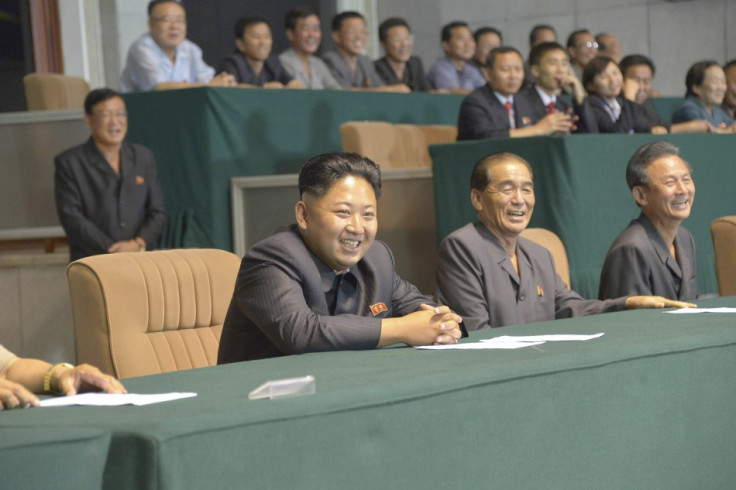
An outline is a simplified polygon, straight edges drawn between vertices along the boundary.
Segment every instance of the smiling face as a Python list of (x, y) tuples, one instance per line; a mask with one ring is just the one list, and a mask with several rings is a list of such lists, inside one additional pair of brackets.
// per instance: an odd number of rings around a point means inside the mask
[(388, 59), (402, 63), (408, 62), (413, 52), (413, 38), (409, 30), (404, 26), (399, 25), (388, 29), (386, 33), (386, 41), (381, 44)]
[(487, 170), (490, 184), (483, 190), (471, 189), (471, 200), (478, 216), (479, 221), (485, 225), (491, 232), (503, 242), (513, 242), (523, 230), (527, 227), (535, 205), (534, 187), (531, 173), (524, 163), (512, 158), (508, 158), (491, 164)]
[(254, 61), (265, 61), (270, 54), (272, 47), (272, 37), (270, 27), (265, 23), (260, 22), (246, 26), (242, 37), (236, 40), (236, 44), (239, 51), (248, 59)]
[(567, 53), (562, 49), (553, 49), (545, 53), (539, 61), (539, 65), (534, 65), (530, 67), (531, 72), (535, 79), (537, 85), (547, 92), (559, 92), (561, 87), (560, 82), (569, 72), (569, 63)]
[(604, 99), (610, 100), (618, 96), (621, 91), (623, 84), (623, 77), (620, 70), (616, 64), (612, 62), (609, 62), (604, 70), (593, 78), (592, 82), (586, 88), (590, 91), (598, 95)]
[(166, 52), (175, 50), (179, 44), (183, 42), (186, 37), (186, 16), (184, 8), (176, 2), (165, 2), (155, 6), (151, 13), (148, 23), (150, 33), (155, 42)]
[(443, 50), (450, 59), (455, 60), (467, 61), (471, 59), (475, 50), (475, 42), (471, 30), (465, 26), (457, 26), (451, 30), (451, 35), (449, 40), (442, 43)]
[(632, 191), (635, 199), (641, 208), (643, 213), (656, 225), (668, 226), (674, 222), (678, 223), (687, 218), (690, 214), (695, 192), (695, 188), (689, 168), (679, 156), (673, 155), (664, 155), (648, 165), (647, 170), (649, 178), (648, 184), (634, 187)]
[(310, 194), (305, 194), (302, 201), (297, 202), (295, 210), (297, 221), (302, 237), (308, 248), (329, 267), (338, 272), (343, 271), (360, 261), (372, 244), (377, 231), (377, 202), (373, 188), (367, 180), (359, 177), (347, 176), (334, 183), (324, 196), (320, 197)]
[(717, 65), (712, 65), (705, 70), (705, 74), (702, 85), (697, 85), (693, 87), (693, 91), (705, 107), (712, 107), (722, 104), (726, 93), (726, 77), (722, 68)]
[(321, 42), (321, 24), (318, 15), (310, 15), (296, 20), (294, 30), (287, 30), (286, 35), (292, 47), (296, 52), (304, 54), (313, 55), (319, 47)]
[(85, 121), (91, 132), (92, 139), (98, 146), (105, 147), (118, 146), (122, 144), (127, 132), (127, 116), (125, 103), (121, 97), (116, 96), (95, 104), (92, 108), (92, 114), (85, 114)]
[(339, 31), (334, 31), (332, 35), (336, 46), (343, 51), (352, 56), (357, 56), (363, 53), (366, 44), (367, 36), (365, 22), (360, 17), (352, 17), (343, 20)]
[(520, 55), (515, 52), (509, 52), (505, 53), (497, 53), (494, 55), (493, 66), (488, 68), (489, 78), (489, 83), (492, 89), (504, 96), (512, 95), (518, 92), (523, 82), (524, 74), (523, 61)]
[(575, 41), (574, 45), (568, 48), (571, 60), (581, 68), (585, 66), (590, 61), (598, 55), (598, 45), (592, 34), (584, 32), (575, 36)]

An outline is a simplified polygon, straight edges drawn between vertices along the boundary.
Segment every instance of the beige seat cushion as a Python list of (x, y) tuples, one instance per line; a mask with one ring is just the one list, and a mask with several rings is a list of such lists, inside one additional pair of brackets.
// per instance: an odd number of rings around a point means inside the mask
[(726, 216), (715, 220), (711, 223), (710, 227), (713, 243), (715, 258), (715, 262), (719, 291), (720, 296), (727, 296), (736, 295), (736, 216)]
[(557, 273), (566, 285), (571, 289), (568, 257), (564, 245), (558, 236), (551, 231), (541, 228), (527, 228), (520, 234), (525, 238), (534, 242), (548, 249), (551, 253), (554, 259)]
[(28, 111), (47, 110), (83, 109), (85, 99), (90, 90), (89, 84), (82, 78), (57, 74), (50, 74), (30, 73), (23, 78)]

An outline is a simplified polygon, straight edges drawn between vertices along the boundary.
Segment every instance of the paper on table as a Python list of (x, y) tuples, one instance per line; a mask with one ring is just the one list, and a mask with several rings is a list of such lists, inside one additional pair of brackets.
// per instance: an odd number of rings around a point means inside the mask
[(493, 343), (498, 342), (507, 342), (511, 341), (520, 342), (536, 342), (559, 341), (585, 341), (603, 336), (605, 334), (601, 332), (596, 334), (588, 335), (562, 334), (554, 334), (530, 336), (502, 336), (490, 339), (481, 339), (480, 342), (489, 342)]
[(716, 308), (682, 308), (673, 310), (665, 311), (665, 313), (678, 314), (684, 314), (707, 313), (736, 313), (736, 308), (730, 307), (718, 307)]
[(79, 395), (69, 396), (64, 396), (42, 400), (41, 407), (56, 407), (76, 405), (93, 406), (105, 406), (134, 405), (139, 406), (169, 401), (185, 398), (197, 396), (197, 394), (192, 392), (173, 392), (175, 393), (155, 394), (131, 394), (87, 393)]
[(479, 350), (502, 349), (514, 349), (542, 344), (545, 342), (523, 342), (509, 341), (507, 342), (486, 342), (466, 343), (442, 345), (415, 346), (416, 349), (431, 350)]

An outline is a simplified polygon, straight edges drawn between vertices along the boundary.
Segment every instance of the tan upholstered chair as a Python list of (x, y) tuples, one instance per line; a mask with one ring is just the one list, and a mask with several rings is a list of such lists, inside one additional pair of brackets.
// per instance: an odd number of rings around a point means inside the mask
[(106, 373), (125, 378), (215, 365), (222, 328), (241, 260), (230, 252), (212, 249), (176, 249), (162, 251), (121, 253), (92, 256), (75, 261), (68, 266), (67, 275), (72, 303), (77, 361), (96, 365)]
[(28, 111), (75, 109), (83, 109), (84, 100), (90, 90), (89, 84), (84, 79), (76, 77), (50, 73), (46, 74), (36, 73), (30, 73), (23, 78)]
[(457, 127), (447, 125), (430, 125), (396, 124), (379, 121), (350, 121), (340, 125), (340, 133), (343, 151), (356, 152), (373, 160), (383, 168), (431, 167), (432, 162), (428, 149), (429, 145), (434, 144), (454, 142), (457, 136)]
[(715, 262), (719, 291), (719, 295), (724, 296), (736, 295), (736, 216), (728, 216), (715, 219), (710, 226), (715, 256)]
[(541, 228), (527, 228), (520, 234), (525, 238), (545, 247), (550, 251), (554, 259), (557, 273), (570, 289), (570, 277), (568, 257), (564, 245), (558, 236), (551, 231)]

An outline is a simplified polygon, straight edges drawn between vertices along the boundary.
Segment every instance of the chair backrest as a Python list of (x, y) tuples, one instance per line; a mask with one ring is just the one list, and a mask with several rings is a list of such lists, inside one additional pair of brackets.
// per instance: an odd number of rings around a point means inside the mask
[(569, 288), (571, 288), (570, 279), (569, 264), (567, 254), (564, 245), (558, 236), (551, 231), (541, 228), (527, 228), (520, 234), (525, 238), (534, 242), (548, 249), (551, 253), (554, 259), (557, 273)]
[(125, 378), (215, 365), (223, 323), (233, 292), (241, 260), (235, 255), (222, 250), (208, 249), (176, 249), (141, 253), (137, 252), (97, 255), (78, 260), (68, 265), (67, 276), (70, 289), (77, 356), (77, 363), (86, 362), (97, 366), (106, 373)]
[(736, 216), (727, 216), (716, 219), (710, 225), (715, 257), (715, 264), (719, 291), (719, 295), (724, 296), (736, 295)]
[(456, 126), (442, 125), (395, 124), (379, 121), (350, 121), (340, 125), (340, 133), (343, 151), (356, 152), (373, 160), (383, 168), (430, 167), (432, 163), (428, 148), (430, 144), (455, 142), (457, 135), (457, 130)]
[(84, 100), (90, 90), (89, 84), (83, 78), (50, 73), (30, 73), (23, 78), (28, 111), (47, 110), (83, 109)]

